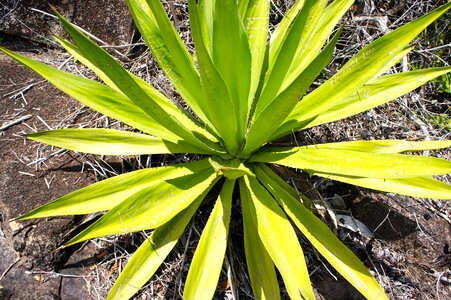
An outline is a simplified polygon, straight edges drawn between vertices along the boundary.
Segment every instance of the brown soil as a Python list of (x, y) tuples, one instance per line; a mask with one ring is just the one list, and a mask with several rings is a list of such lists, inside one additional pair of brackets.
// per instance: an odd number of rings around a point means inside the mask
[[(37, 158), (37, 145), (25, 139), (24, 133), (31, 132), (31, 128), (41, 130), (47, 129), (40, 119), (52, 127), (59, 123), (59, 117), (79, 105), (62, 93), (45, 82), (30, 71), (12, 61), (3, 54), (0, 54), (0, 85), (1, 89), (0, 108), (0, 123), (13, 121), (23, 116), (32, 115), (29, 119), (20, 124), (15, 125), (2, 132), (0, 139), (0, 155), (2, 163), (0, 169), (0, 231), (1, 254), (0, 259), (0, 299), (89, 299), (89, 294), (84, 277), (89, 273), (89, 268), (78, 268), (62, 269), (70, 252), (52, 252), (64, 241), (66, 233), (75, 226), (75, 217), (46, 219), (21, 222), (8, 220), (19, 216), (29, 210), (94, 181), (86, 172), (81, 172), (81, 164), (73, 154), (64, 154), (43, 163), (39, 170), (34, 169), (35, 164), (29, 165)], [(87, 248), (73, 256), (80, 261), (87, 257), (94, 257), (94, 253)], [(54, 59), (55, 53), (49, 52), (40, 55), (26, 54), (37, 59)], [(17, 97), (10, 97), (31, 84), (35, 85)]]

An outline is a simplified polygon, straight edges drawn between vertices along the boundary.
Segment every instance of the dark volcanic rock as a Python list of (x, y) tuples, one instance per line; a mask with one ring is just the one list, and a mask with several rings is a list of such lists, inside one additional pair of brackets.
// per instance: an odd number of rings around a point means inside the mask
[(51, 0), (47, 1), (35, 0), (2, 0), (0, 7), (0, 31), (7, 34), (20, 36), (31, 40), (48, 44), (52, 43), (52, 34), (61, 35), (65, 36), (64, 32), (57, 19), (43, 13), (53, 14), (48, 4), (52, 5), (61, 13), (72, 22), (86, 30), (98, 38), (111, 45), (116, 45), (129, 43), (133, 32), (132, 24), (132, 20), (125, 2), (121, 0), (101, 0), (97, 1), (91, 0)]

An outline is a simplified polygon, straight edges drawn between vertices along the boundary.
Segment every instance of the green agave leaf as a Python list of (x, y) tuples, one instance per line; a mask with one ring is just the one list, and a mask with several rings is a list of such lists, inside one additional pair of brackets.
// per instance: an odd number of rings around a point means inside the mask
[(232, 202), (232, 196), (235, 184), (235, 180), (226, 180), (212, 212), (205, 227), (195, 252), (185, 284), (183, 296), (183, 299), (205, 299), (207, 300), (212, 299), (218, 282), (226, 250)]
[(242, 192), (248, 195), (242, 198), (242, 201), (249, 201), (248, 205), (254, 222), (257, 228), (258, 234), (262, 242), (278, 269), (283, 279), (289, 295), (291, 299), (315, 299), (312, 288), (303, 252), (296, 235), (288, 219), (277, 203), (262, 185), (255, 178), (246, 176), (242, 179), (244, 182)]
[(241, 203), (242, 208), (243, 226), (244, 242), (247, 267), (254, 295), (255, 295), (256, 299), (267, 300), (276, 300), (280, 299), (280, 293), (277, 276), (275, 271), (275, 267), (271, 257), (266, 250), (259, 236), (259, 234), (251, 212), (251, 202), (250, 195), (247, 190), (244, 180), (239, 180)]
[(198, 172), (202, 172), (212, 168), (207, 160), (200, 161), (164, 167), (145, 169), (119, 175), (96, 183), (68, 194), (21, 216), (17, 219), (25, 220), (33, 218), (41, 218), (53, 216), (70, 215), (77, 215), (109, 210), (120, 204), (126, 199), (147, 188), (151, 187), (167, 180), (190, 175)]
[[(367, 46), (345, 64), (336, 74), (320, 87), (302, 99), (284, 123), (289, 123), (284, 127), (286, 132), (300, 128), (305, 121), (315, 117), (324, 112), (341, 103), (366, 83), (372, 79), (384, 69), (390, 66), (386, 65), (395, 58), (401, 52), (403, 52), (408, 43), (431, 23), (447, 11), (451, 6), (451, 2), (436, 9), (428, 14), (409, 23), (397, 29), (378, 39)], [(329, 93), (331, 89), (335, 90), (333, 94)]]
[(103, 155), (129, 155), (152, 154), (189, 153), (207, 154), (208, 151), (196, 148), (185, 142), (181, 141), (177, 144), (147, 135), (119, 130), (98, 128), (79, 128), (77, 129), (67, 129), (44, 131), (28, 134), (27, 137), (32, 140), (58, 147), (80, 152)]
[(243, 176), (255, 176), (251, 170), (241, 162), (237, 160), (224, 160), (217, 157), (211, 157), (207, 159), (217, 174), (222, 175), (231, 180), (233, 180)]
[(376, 79), (356, 90), (352, 95), (347, 98), (340, 104), (319, 115), (311, 120), (301, 127), (304, 129), (345, 118), (370, 109), (388, 102), (397, 98), (419, 87), (429, 81), (444, 74), (451, 72), (451, 67), (444, 67), (442, 68), (435, 68), (419, 70), (384, 76)]
[(249, 7), (249, 4), (250, 0), (240, 0), (242, 1), (237, 1), (237, 5), (239, 14), (244, 22), (245, 22), (246, 14)]
[(255, 115), (258, 115), (268, 106), (281, 91), (280, 89), (286, 75), (291, 64), (297, 48), (299, 47), (303, 48), (314, 28), (328, 0), (305, 0), (303, 7), (299, 11), (295, 18), (288, 28), (288, 31), (282, 41), (280, 46), (274, 56), (274, 60), (271, 60), (271, 44), (270, 47), (270, 52), (269, 56), (268, 69), (265, 75), (265, 83), (261, 94), (256, 105)]
[[(76, 46), (69, 42), (69, 41), (57, 36), (53, 36), (54, 40), (55, 40), (73, 57), (75, 61), (79, 61), (80, 62), (91, 70), (108, 86), (117, 92), (123, 94), (119, 88), (110, 79), (103, 71), (98, 68), (87, 59), (81, 53)], [(166, 100), (171, 101), (167, 97)], [(131, 76), (135, 76), (132, 73)]]
[(250, 162), (270, 162), (304, 170), (310, 173), (322, 172), (340, 175), (381, 178), (400, 178), (424, 176), (438, 175), (451, 173), (451, 162), (438, 158), (421, 156), (385, 153), (369, 153), (349, 150), (294, 147), (292, 148), (281, 148), (277, 150), (273, 149), (260, 152), (251, 157)]
[[(173, 116), (182, 122), (186, 127), (188, 129), (200, 135), (204, 136), (212, 142), (217, 142), (219, 141), (206, 130), (199, 126), (199, 124), (188, 115), (185, 112), (178, 104), (169, 99), (145, 81), (129, 72), (129, 74), (142, 89), (150, 97), (170, 115)], [(117, 86), (110, 79), (105, 73), (98, 68), (82, 55), (76, 46), (65, 40), (55, 37), (59, 44), (63, 46), (72, 56), (90, 69), (94, 71), (96, 75), (110, 87), (120, 93), (123, 94)], [(146, 115), (147, 119), (151, 117)], [(129, 99), (128, 102), (133, 103)], [(161, 127), (163, 126), (157, 124)]]
[(207, 102), (203, 103), (205, 112), (211, 122), (224, 141), (229, 153), (234, 154), (238, 152), (240, 147), (238, 138), (239, 124), (238, 115), (236, 115), (237, 110), (225, 82), (219, 73), (212, 60), (203, 42), (201, 22), (195, 0), (191, 0), (187, 3), (189, 4), (191, 28), (194, 41), (196, 47), (198, 62), (200, 66), (202, 85)]
[(396, 55), (382, 68), (381, 69), (373, 78), (367, 82), (367, 84), (372, 83), (373, 80), (377, 80), (380, 76), (387, 72), (390, 68), (394, 66), (398, 63), (415, 48), (413, 46), (409, 46), (407, 47), (406, 47)]
[(205, 115), (201, 107), (199, 102), (203, 100), (202, 90), (199, 77), (192, 58), (184, 45), (172, 23), (168, 18), (160, 1), (132, 0), (126, 0), (137, 26), (145, 41), (159, 65), (171, 81), (180, 94), (197, 116), (207, 125), (211, 125)]
[(245, 1), (239, 1), (238, 5), (240, 5), (241, 16), (243, 16), (243, 22), (246, 29), (248, 38), (251, 55), (251, 79), (248, 103), (248, 108), (251, 109), (254, 101), (254, 98), (260, 83), (261, 75), (265, 57), (268, 34), (269, 19), (270, 1), (262, 0), (247, 0)]
[[(147, 0), (146, 2), (152, 13), (156, 21), (155, 25), (157, 26), (163, 40), (172, 58), (172, 65), (173, 71), (181, 75), (181, 76), (190, 90), (195, 90), (200, 93), (200, 80), (192, 57), (186, 48), (176, 29), (166, 13), (161, 1), (157, 1)], [(194, 87), (190, 84), (196, 85)]]
[[(244, 142), (244, 137), (247, 128), (248, 112), (249, 108), (248, 103), (251, 75), (251, 54), (248, 42), (247, 34), (240, 16), (237, 11), (237, 1), (216, 1), (215, 13), (213, 19), (212, 58), (217, 69), (226, 84), (229, 91), (233, 106), (228, 108), (229, 112), (232, 108), (236, 117), (238, 130), (236, 133), (236, 138), (240, 144)], [(218, 107), (217, 110), (223, 115), (227, 113)]]
[(295, 21), (297, 16), (298, 16), (305, 3), (305, 0), (297, 0), (289, 10), (281, 21), (277, 26), (273, 33), (272, 33), (269, 45), (269, 50), (268, 59), (271, 64), (274, 62), (283, 45), (284, 42), (290, 32), (290, 29)]
[(321, 48), (325, 43), (340, 20), (354, 2), (356, 0), (336, 0), (331, 3), (324, 11), (314, 29), (314, 31), (310, 36), (306, 45), (309, 46), (298, 47), (294, 56), (293, 62), (282, 86), (282, 90), (289, 86), (304, 70), (313, 60), (321, 50)]
[(440, 149), (451, 147), (451, 140), (427, 141), (423, 141), (415, 142), (417, 141), (394, 140), (360, 140), (358, 141), (352, 141), (331, 143), (317, 144), (313, 146), (319, 149), (339, 149), (357, 151), (361, 152), (382, 153), (395, 153), (419, 151), (427, 150)]
[[(203, 41), (203, 45), (205, 46), (206, 50), (210, 57), (212, 56), (212, 51), (213, 29), (213, 17), (215, 14), (216, 4), (216, 0), (197, 0), (197, 12), (201, 29)], [(191, 14), (191, 10), (189, 10), (190, 15), (190, 19), (192, 18)]]
[(276, 97), (261, 113), (255, 115), (255, 120), (251, 123), (244, 150), (242, 155), (245, 157), (260, 147), (268, 141), (273, 133), (290, 113), (311, 84), (319, 74), (329, 63), (332, 58), (333, 52), (341, 32), (340, 29), (331, 41), (309, 66), (305, 69), (293, 83)]
[(206, 193), (199, 197), (189, 206), (178, 214), (165, 224), (157, 228), (143, 244), (137, 250), (129, 261), (111, 289), (106, 300), (119, 299), (129, 299), (138, 292), (141, 287), (150, 279), (172, 250), (202, 201)]
[(198, 197), (210, 189), (219, 178), (212, 170), (205, 170), (205, 171), (167, 180), (145, 188), (135, 193), (120, 203), (104, 215), (93, 224), (65, 244), (67, 246), (97, 237), (116, 234), (121, 234), (157, 228), (167, 222), (177, 214), (191, 204)]
[(34, 71), (46, 79), (56, 87), (85, 105), (103, 114), (123, 122), (131, 126), (150, 134), (175, 142), (180, 141), (179, 137), (167, 129), (145, 113), (141, 109), (125, 96), (97, 82), (65, 72), (30, 59), (0, 47), (0, 50), (11, 57)]
[(131, 100), (147, 114), (174, 133), (181, 137), (181, 138), (194, 145), (201, 148), (213, 150), (218, 150), (220, 146), (209, 142), (205, 137), (200, 137), (187, 129), (178, 119), (164, 111), (164, 109), (143, 91), (139, 85), (129, 73), (111, 56), (103, 49), (98, 46), (76, 28), (55, 10), (55, 14), (57, 15), (65, 29), (71, 36), (82, 55), (108, 76), (113, 83)]
[(261, 164), (255, 168), (258, 178), (261, 182), (271, 193), (280, 204), (289, 217), (311, 243), (328, 261), (337, 271), (368, 299), (388, 299), (383, 290), (357, 256), (342, 243), (324, 223), (296, 199), (286, 192), (286, 188), (280, 185), (274, 178), (278, 177), (271, 169)]
[[(286, 191), (284, 192), (287, 193), (299, 201), (307, 208), (310, 210), (313, 207), (312, 202), (308, 197), (301, 192), (296, 189), (279, 176), (278, 175), (272, 176), (273, 174), (277, 174), (272, 169), (271, 172), (266, 173), (270, 174), (273, 181)], [(258, 164), (258, 166), (264, 170), (265, 170), (266, 165), (264, 164)], [(271, 169), (270, 167), (267, 168)]]
[(451, 186), (439, 180), (430, 177), (422, 176), (396, 179), (392, 178), (372, 178), (349, 176), (330, 174), (316, 172), (312, 174), (319, 176), (367, 188), (387, 192), (416, 197), (442, 199), (451, 200)]

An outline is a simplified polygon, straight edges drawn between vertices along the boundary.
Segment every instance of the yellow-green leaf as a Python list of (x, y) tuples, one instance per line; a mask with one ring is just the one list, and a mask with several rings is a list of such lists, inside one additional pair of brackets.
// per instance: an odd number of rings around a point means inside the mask
[(145, 132), (174, 142), (181, 140), (178, 136), (149, 116), (138, 106), (127, 97), (111, 88), (105, 86), (95, 81), (65, 72), (33, 60), (0, 47), (0, 50), (19, 62), (31, 69), (46, 79), (56, 87), (85, 105), (105, 115), (116, 119)]
[(355, 254), (344, 245), (322, 221), (296, 199), (286, 192), (286, 190), (270, 177), (277, 176), (267, 166), (266, 168), (263, 164), (255, 168), (258, 178), (277, 200), (293, 222), (318, 251), (326, 258), (328, 262), (358, 290), (368, 299), (388, 299), (383, 290), (367, 269)]
[(244, 141), (244, 137), (247, 129), (248, 111), (248, 101), (251, 77), (251, 52), (249, 46), (248, 37), (237, 8), (237, 1), (215, 1), (215, 12), (213, 20), (212, 59), (220, 75), (225, 82), (230, 95), (233, 106), (226, 111), (216, 108), (223, 115), (233, 110), (236, 117), (237, 127), (236, 138), (240, 146)]
[[(190, 130), (204, 136), (213, 142), (217, 142), (217, 139), (206, 130), (198, 124), (199, 123), (195, 120), (182, 109), (181, 109), (179, 104), (170, 100), (160, 92), (142, 79), (137, 76), (132, 74), (129, 72), (130, 75), (148, 96), (150, 97), (170, 115), (171, 115), (178, 119)], [(120, 90), (104, 72), (98, 68), (85, 57), (80, 52), (77, 47), (66, 40), (56, 37), (54, 38), (76, 59), (93, 71), (103, 81), (109, 86), (116, 91), (124, 95)], [(152, 118), (146, 115), (147, 118)], [(164, 138), (164, 136), (158, 136)], [(134, 103), (129, 100), (129, 102)]]
[(202, 195), (189, 206), (178, 214), (165, 224), (157, 228), (142, 244), (127, 263), (125, 267), (111, 289), (106, 300), (119, 299), (130, 299), (153, 275), (166, 258), (175, 245), (202, 201), (204, 195)]
[(423, 176), (404, 178), (374, 178), (358, 177), (330, 174), (316, 172), (312, 174), (323, 177), (343, 182), (350, 184), (380, 191), (389, 192), (415, 197), (442, 199), (451, 200), (451, 185), (430, 177)]
[(273, 133), (290, 113), (315, 79), (320, 73), (329, 63), (332, 58), (333, 52), (341, 32), (340, 29), (330, 42), (314, 60), (296, 79), (293, 83), (284, 90), (271, 102), (259, 114), (256, 112), (250, 125), (247, 138), (246, 143), (241, 155), (245, 157), (249, 155), (268, 141)]
[(186, 176), (212, 168), (207, 160), (202, 160), (195, 162), (163, 167), (145, 169), (119, 175), (96, 183), (68, 194), (29, 212), (18, 218), (24, 220), (34, 218), (40, 218), (53, 216), (72, 215), (77, 215), (109, 210), (120, 204), (125, 200), (144, 189), (175, 178)]
[(242, 179), (245, 183), (242, 189), (248, 196), (243, 197), (241, 201), (248, 201), (249, 209), (253, 220), (257, 228), (258, 234), (264, 246), (280, 273), (287, 289), (287, 291), (291, 299), (315, 299), (312, 288), (303, 252), (293, 228), (287, 217), (274, 199), (268, 192), (255, 178), (246, 176)]
[(204, 44), (204, 39), (201, 25), (202, 21), (199, 15), (199, 9), (194, 0), (190, 0), (189, 3), (191, 28), (194, 42), (196, 47), (198, 62), (200, 67), (202, 87), (204, 92), (205, 102), (200, 102), (206, 115), (224, 141), (226, 147), (231, 154), (236, 154), (239, 150), (240, 146), (238, 137), (239, 125), (237, 111), (236, 107), (225, 81), (221, 76)]
[(128, 155), (151, 154), (188, 153), (208, 154), (209, 152), (205, 150), (199, 149), (183, 141), (179, 141), (177, 144), (147, 135), (131, 132), (111, 129), (95, 128), (80, 128), (76, 129), (67, 129), (43, 131), (26, 135), (29, 139), (54, 146), (80, 152), (103, 155)]
[(314, 147), (320, 149), (339, 149), (357, 151), (361, 152), (382, 153), (393, 153), (410, 152), (427, 150), (440, 149), (451, 147), (451, 140), (418, 141), (396, 140), (361, 140), (357, 141), (351, 141), (319, 144), (315, 144)]
[(279, 286), (274, 264), (271, 258), (261, 240), (251, 212), (251, 201), (250, 196), (243, 180), (239, 180), (241, 202), (243, 222), (243, 228), (245, 252), (247, 267), (252, 287), (253, 292), (256, 298), (262, 300), (276, 300), (280, 299), (280, 293)]
[(194, 255), (185, 284), (183, 298), (189, 300), (189, 299), (198, 300), (203, 299), (208, 300), (212, 299), (218, 282), (226, 250), (232, 202), (232, 196), (235, 184), (235, 180), (226, 180), (212, 212), (205, 227)]
[(241, 162), (237, 159), (231, 160), (225, 160), (215, 157), (210, 157), (208, 160), (215, 171), (218, 175), (223, 175), (229, 179), (233, 180), (246, 175), (251, 176), (255, 176), (251, 170)]
[(198, 197), (211, 188), (218, 178), (212, 169), (185, 176), (167, 180), (143, 189), (137, 192), (129, 197), (109, 211), (93, 224), (65, 244), (66, 246), (97, 237), (115, 234), (121, 234), (157, 228), (167, 222), (177, 214), (188, 206)]
[(197, 147), (209, 149), (215, 149), (219, 150), (219, 145), (213, 144), (205, 137), (195, 134), (184, 126), (182, 122), (174, 116), (169, 115), (156, 101), (147, 95), (131, 75), (122, 67), (120, 63), (116, 60), (103, 49), (98, 46), (82, 33), (73, 25), (69, 22), (60, 14), (56, 11), (54, 11), (60, 20), (63, 26), (73, 39), (80, 52), (84, 56), (94, 65), (98, 68), (131, 100), (147, 114), (178, 136)]
[(197, 116), (204, 122), (209, 125), (208, 121), (198, 102), (203, 100), (202, 90), (198, 74), (193, 59), (187, 50), (173, 25), (168, 18), (160, 1), (132, 0), (127, 0), (128, 6), (132, 14), (136, 24), (146, 43), (160, 66), (175, 87)]
[[(279, 47), (272, 44), (270, 46), (268, 62), (268, 68), (265, 75), (263, 89), (256, 105), (255, 113), (258, 115), (269, 105), (282, 90), (281, 88), (285, 78), (292, 63), (297, 47), (303, 48), (306, 44), (315, 26), (319, 19), (324, 8), (328, 0), (307, 0), (298, 2), (303, 2), (302, 8), (297, 13), (293, 20), (289, 25)], [(271, 51), (271, 47), (277, 47), (276, 51)], [(274, 56), (272, 61), (272, 53), (274, 52)]]
[[(291, 124), (283, 131), (286, 132), (300, 128), (303, 124), (302, 120), (310, 120), (334, 107), (350, 96), (358, 89), (370, 81), (385, 68), (389, 68), (388, 62), (397, 63), (393, 59), (403, 52), (408, 44), (430, 24), (451, 8), (451, 1), (426, 15), (411, 22), (401, 27), (378, 39), (362, 49), (359, 53), (349, 60), (335, 75), (322, 85), (311, 93), (302, 99), (290, 115), (285, 121)], [(335, 92), (330, 94), (331, 89)]]
[(437, 158), (413, 155), (378, 153), (371, 153), (338, 149), (329, 149), (315, 148), (313, 144), (312, 148), (300, 147), (274, 149), (268, 148), (252, 156), (250, 162), (270, 162), (304, 170), (310, 173), (320, 172), (340, 175), (381, 178), (400, 178), (424, 176), (438, 175), (451, 173), (451, 162)]
[[(320, 114), (316, 117), (310, 120), (301, 118), (297, 121), (301, 123), (306, 122), (300, 127), (304, 129), (345, 118), (370, 109), (388, 102), (397, 98), (419, 87), (429, 81), (446, 73), (451, 72), (451, 67), (444, 67), (442, 68), (433, 68), (413, 71), (383, 76), (373, 80), (362, 87), (356, 90), (339, 104)], [(284, 126), (290, 125), (286, 123)], [(279, 131), (283, 131), (283, 127)]]
[(289, 85), (300, 75), (309, 63), (316, 57), (327, 40), (332, 33), (339, 21), (342, 17), (355, 1), (356, 0), (335, 0), (327, 7), (322, 14), (320, 19), (316, 25), (313, 32), (305, 46), (297, 48), (292, 64), (283, 84), (282, 89), (284, 89)]
[(269, 62), (275, 61), (275, 59), (282, 46), (287, 34), (289, 34), (291, 28), (296, 19), (296, 17), (305, 4), (305, 0), (297, 0), (289, 10), (281, 21), (277, 26), (271, 36), (269, 48)]
[(260, 83), (262, 69), (265, 57), (267, 47), (266, 47), (268, 36), (270, 1), (264, 0), (248, 0), (246, 1), (239, 1), (239, 5), (243, 3), (245, 13), (242, 13), (244, 25), (246, 29), (249, 42), (249, 46), (251, 54), (251, 82), (248, 101), (248, 108), (251, 109), (254, 99), (255, 94)]

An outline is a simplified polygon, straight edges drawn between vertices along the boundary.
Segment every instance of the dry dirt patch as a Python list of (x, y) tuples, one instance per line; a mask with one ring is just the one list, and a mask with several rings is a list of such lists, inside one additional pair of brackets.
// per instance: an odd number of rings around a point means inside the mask
[[(58, 274), (66, 257), (64, 253), (53, 252), (63, 241), (66, 233), (75, 225), (73, 217), (36, 220), (25, 222), (7, 222), (21, 214), (50, 200), (82, 187), (93, 181), (89, 174), (81, 171), (80, 161), (72, 154), (61, 154), (46, 162), (42, 161), (39, 168), (35, 170), (33, 162), (41, 158), (37, 145), (25, 139), (24, 134), (36, 129), (44, 130), (57, 125), (61, 121), (60, 117), (79, 106), (78, 104), (22, 66), (18, 65), (4, 55), (0, 53), (0, 86), (1, 90), (0, 107), (0, 124), (7, 123), (26, 116), (27, 119), (2, 131), (0, 138), (0, 155), (2, 164), (0, 170), (0, 195), (1, 237), (0, 274), (4, 274), (1, 279), (0, 299), (51, 299), (55, 296), (65, 299), (85, 299), (88, 295), (85, 281), (81, 276), (86, 275), (86, 270), (79, 268)], [(36, 59), (57, 62), (57, 54), (52, 51), (31, 56)]]

